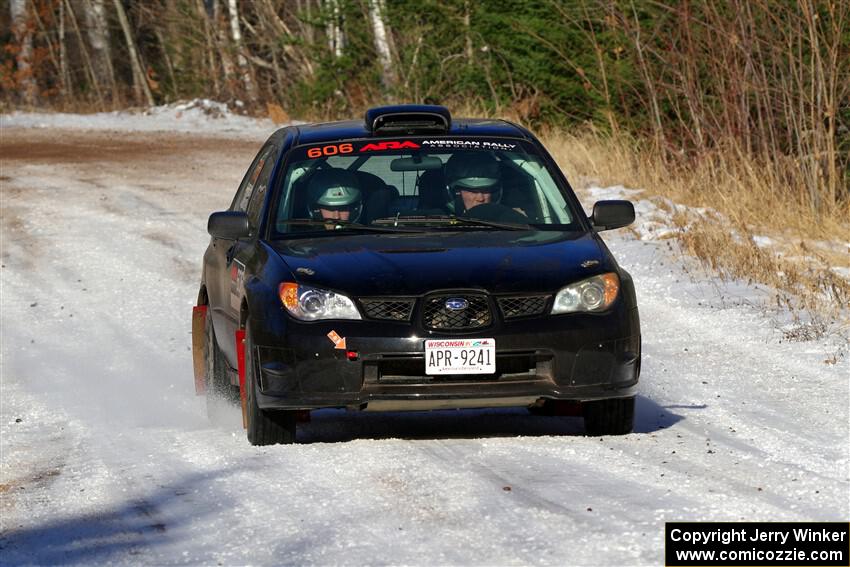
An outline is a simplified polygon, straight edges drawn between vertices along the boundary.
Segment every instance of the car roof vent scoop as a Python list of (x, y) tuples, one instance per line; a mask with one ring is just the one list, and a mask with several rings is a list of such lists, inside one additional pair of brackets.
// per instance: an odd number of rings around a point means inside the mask
[(365, 113), (365, 128), (373, 134), (404, 134), (427, 133), (443, 133), (449, 130), (451, 123), (451, 115), (446, 107), (435, 105), (423, 105), (409, 104), (371, 108)]

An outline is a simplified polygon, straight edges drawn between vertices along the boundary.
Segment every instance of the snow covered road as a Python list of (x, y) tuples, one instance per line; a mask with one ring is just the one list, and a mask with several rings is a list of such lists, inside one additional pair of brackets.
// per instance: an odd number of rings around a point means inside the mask
[(203, 137), (177, 133), (18, 129), (4, 126), (0, 143), (2, 198), (2, 291), (2, 391), (0, 395), (0, 563), (219, 564), (444, 564), (663, 565), (663, 523), (674, 520), (848, 520), (850, 513), (850, 366), (841, 337), (788, 343), (774, 315), (752, 305), (755, 290), (696, 274), (665, 240), (640, 240), (624, 230), (606, 234), (606, 240), (636, 282), (642, 321), (644, 355), (635, 433), (623, 437), (587, 438), (578, 418), (535, 418), (522, 409), (380, 414), (321, 411), (299, 430), (296, 445), (255, 448), (247, 443), (236, 412), (229, 428), (213, 428), (206, 420), (203, 399), (194, 397), (189, 335), (209, 212), (225, 208), (262, 138)]

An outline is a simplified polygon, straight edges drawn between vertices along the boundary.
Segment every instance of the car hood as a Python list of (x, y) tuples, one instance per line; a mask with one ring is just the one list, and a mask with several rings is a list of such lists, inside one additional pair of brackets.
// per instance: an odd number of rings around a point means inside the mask
[(300, 283), (334, 290), (357, 296), (398, 295), (418, 295), (441, 289), (480, 289), (495, 293), (528, 292), (553, 292), (567, 284), (601, 272), (614, 269), (604, 247), (594, 234), (556, 231), (468, 231), (459, 232), (442, 232), (362, 234), (296, 239), (270, 243)]

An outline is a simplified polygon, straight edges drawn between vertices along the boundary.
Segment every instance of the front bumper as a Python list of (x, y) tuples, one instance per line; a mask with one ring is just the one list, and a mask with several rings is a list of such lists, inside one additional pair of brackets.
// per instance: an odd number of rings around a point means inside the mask
[[(297, 322), (282, 313), (256, 323), (252, 331), (258, 364), (258, 405), (264, 409), (312, 409), (332, 407), (372, 410), (408, 410), (532, 405), (540, 398), (577, 401), (634, 396), (640, 369), (640, 332), (637, 308), (627, 309), (621, 303), (609, 313), (548, 316), (514, 321), (471, 333), (439, 333), (417, 329), (406, 323), (359, 321)], [(494, 338), (496, 342), (497, 374), (483, 376), (425, 376), (424, 343), (426, 339), (459, 337)], [(345, 349), (336, 348), (340, 343), (327, 336), (332, 332), (345, 340)]]

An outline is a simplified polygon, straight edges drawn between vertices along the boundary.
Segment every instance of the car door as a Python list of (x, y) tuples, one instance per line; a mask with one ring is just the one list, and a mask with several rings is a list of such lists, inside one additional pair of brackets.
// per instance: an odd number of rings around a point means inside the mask
[(246, 280), (245, 267), (249, 265), (250, 259), (257, 249), (257, 240), (260, 223), (260, 216), (277, 156), (277, 147), (273, 146), (260, 167), (260, 173), (254, 183), (251, 195), (246, 205), (251, 237), (235, 242), (230, 252), (229, 272), (230, 276), (230, 300), (227, 306), (228, 316), (228, 323), (233, 323), (233, 331), (237, 330), (241, 315), (240, 311), (244, 294), (244, 284)]
[[(244, 277), (244, 263), (235, 258), (254, 238), (249, 238), (237, 241), (213, 238), (205, 260), (205, 279), (213, 323), (218, 342), (230, 365), (236, 367), (235, 341), (224, 338), (233, 337), (239, 323), (239, 309), (241, 298), (242, 281)], [(251, 199), (265, 173), (265, 185), (267, 185), (276, 156), (276, 144), (268, 143), (259, 152), (240, 185), (229, 210), (247, 212)], [(267, 188), (263, 187), (263, 195)], [(256, 222), (253, 226), (255, 232)]]

